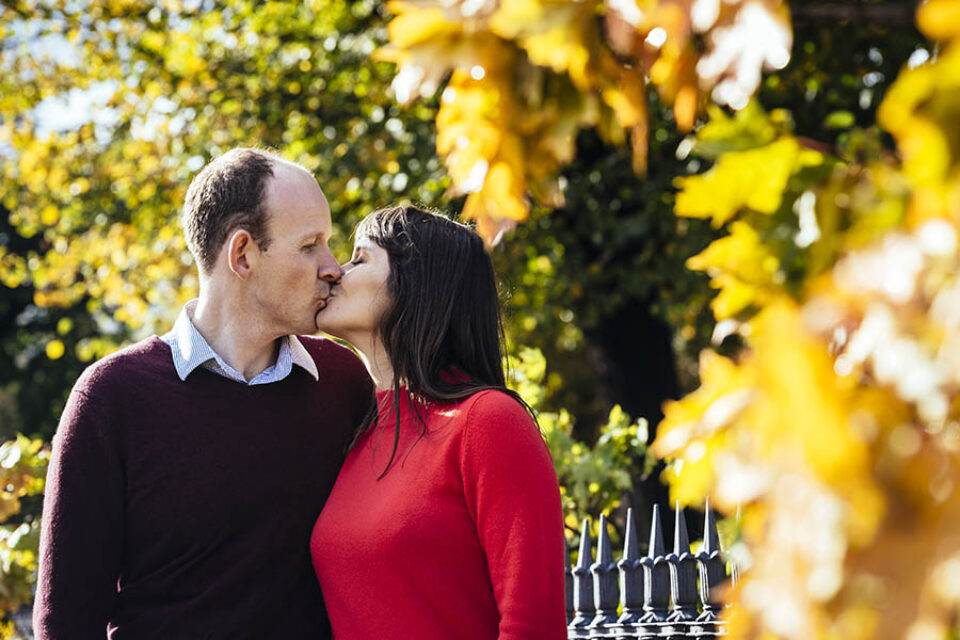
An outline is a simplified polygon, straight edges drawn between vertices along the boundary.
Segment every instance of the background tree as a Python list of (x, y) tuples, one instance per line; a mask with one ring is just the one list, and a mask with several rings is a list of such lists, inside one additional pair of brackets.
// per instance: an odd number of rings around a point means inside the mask
[[(434, 205), (444, 190), (446, 177), (432, 154), (432, 105), (400, 112), (383, 91), (391, 66), (369, 63), (369, 56), (382, 38), (383, 27), (372, 3), (255, 3), (49, 2), (4, 8), (0, 120), (4, 142), (3, 203), (9, 213), (0, 234), (0, 276), (9, 289), (4, 368), (19, 386), (7, 391), (17, 402), (15, 423), (4, 428), (50, 436), (72, 378), (84, 364), (130, 340), (166, 330), (182, 302), (196, 294), (194, 269), (176, 222), (189, 178), (212, 156), (237, 145), (273, 146), (320, 176), (335, 213), (337, 251), (343, 255), (352, 224), (367, 211), (403, 196)], [(44, 396), (45, 404), (32, 404), (33, 393)]]
[[(196, 294), (194, 268), (177, 225), (177, 214), (189, 180), (209, 158), (237, 145), (272, 146), (315, 172), (331, 202), (336, 230), (333, 249), (346, 260), (351, 228), (361, 215), (387, 203), (408, 199), (457, 211), (463, 200), (444, 196), (450, 180), (435, 153), (435, 100), (400, 109), (388, 92), (394, 65), (371, 61), (371, 52), (386, 41), (386, 18), (375, 3), (303, 2), (50, 2), (7, 4), (0, 8), (0, 181), (0, 283), (0, 435), (8, 439), (20, 431), (49, 441), (72, 383), (87, 364), (124, 344), (168, 328), (183, 302)], [(540, 395), (555, 452), (580, 439), (574, 429), (593, 435), (558, 463), (569, 487), (567, 506), (571, 519), (614, 506), (633, 480), (624, 469), (646, 449), (638, 424), (602, 405), (583, 421), (549, 406)], [(40, 502), (33, 498), (11, 522), (12, 530), (26, 522), (32, 535), (17, 537), (17, 550), (5, 567), (0, 587), (15, 595), (30, 591)], [(516, 373), (535, 394), (547, 372), (536, 350), (517, 360)], [(515, 306), (511, 327), (529, 327), (519, 338), (535, 336), (524, 316), (555, 317), (554, 311), (532, 302)], [(534, 260), (514, 274), (536, 273), (544, 261)], [(22, 597), (0, 601), (0, 611), (20, 605)], [(532, 301), (540, 281), (521, 285)]]
[[(572, 518), (616, 505), (635, 482), (617, 469), (644, 470), (646, 425), (622, 414), (647, 417), (653, 436), (664, 400), (703, 387), (667, 409), (657, 452), (678, 461), (666, 473), (677, 498), (698, 504), (708, 491), (726, 511), (743, 504), (741, 557), (755, 564), (737, 595), (741, 636), (844, 637), (943, 628), (956, 606), (950, 547), (942, 545), (956, 485), (954, 392), (940, 368), (889, 366), (951, 351), (950, 297), (951, 251), (932, 241), (952, 237), (945, 227), (925, 227), (926, 211), (955, 222), (955, 47), (949, 49), (956, 2), (932, 0), (920, 15), (925, 35), (908, 26), (914, 6), (907, 2), (793, 3), (790, 11), (776, 1), (476, 2), (392, 5), (394, 21), (373, 2), (70, 2), (51, 0), (0, 8), (0, 146), (5, 222), (0, 220), (0, 279), (8, 288), (0, 303), (0, 414), (5, 435), (22, 431), (50, 438), (69, 386), (85, 364), (130, 340), (167, 328), (180, 305), (197, 291), (191, 262), (176, 226), (176, 213), (190, 177), (212, 156), (238, 144), (272, 145), (317, 173), (333, 207), (343, 258), (351, 223), (386, 202), (410, 198), (473, 217), (487, 237), (505, 286), (515, 383), (540, 408)], [(897, 609), (889, 577), (899, 571), (919, 598)], [(882, 300), (887, 276), (903, 292), (905, 274), (915, 279), (910, 302)], [(791, 605), (792, 616), (767, 616), (763, 598), (775, 594)], [(907, 541), (930, 554), (908, 552), (909, 566), (888, 562)], [(898, 96), (878, 105), (908, 59)], [(824, 521), (823, 536), (800, 540), (794, 535)], [(720, 355), (706, 355), (698, 377), (698, 353), (710, 344)], [(879, 344), (897, 344), (894, 355), (873, 352)], [(893, 525), (914, 522), (905, 541)], [(890, 376), (907, 370), (920, 387)], [(895, 612), (891, 624), (878, 624), (880, 611)], [(882, 302), (890, 313), (869, 315)]]
[[(447, 183), (440, 161), (433, 157), (433, 105), (400, 111), (384, 91), (393, 70), (388, 63), (371, 64), (368, 56), (385, 37), (383, 22), (373, 3), (52, 2), (6, 4), (0, 10), (0, 209), (0, 283), (0, 435), (9, 439), (19, 431), (50, 440), (72, 383), (87, 364), (124, 344), (169, 327), (182, 302), (196, 295), (194, 268), (176, 221), (188, 181), (208, 159), (236, 145), (273, 146), (319, 175), (334, 212), (336, 251), (345, 257), (352, 224), (366, 212), (402, 197), (436, 205)], [(0, 531), (0, 614), (28, 602), (34, 579), (39, 500), (29, 498)], [(11, 491), (42, 489), (42, 472), (38, 483), (10, 483)]]

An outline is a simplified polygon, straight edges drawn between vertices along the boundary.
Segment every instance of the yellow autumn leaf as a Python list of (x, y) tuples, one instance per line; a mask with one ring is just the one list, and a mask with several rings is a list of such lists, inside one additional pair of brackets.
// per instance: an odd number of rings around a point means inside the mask
[(780, 263), (761, 240), (760, 236), (748, 223), (739, 220), (730, 224), (730, 234), (712, 242), (705, 250), (687, 260), (687, 267), (693, 270), (706, 271), (712, 278), (711, 285), (721, 293), (710, 303), (716, 318), (722, 320), (733, 316), (778, 289)]
[(582, 90), (589, 90), (592, 84), (588, 69), (590, 58), (590, 50), (574, 36), (568, 28), (557, 28), (545, 32), (532, 34), (521, 38), (519, 43), (535, 64), (549, 68), (558, 73), (567, 73), (576, 86)]
[(936, 40), (945, 40), (960, 37), (960, 0), (925, 0), (919, 7), (917, 13), (917, 25), (922, 32), (929, 37)]
[[(499, 36), (508, 39), (514, 39), (519, 35), (531, 29), (541, 30), (545, 17), (545, 12), (547, 8), (542, 0), (502, 0), (490, 19), (490, 29)], [(551, 16), (555, 16), (556, 12), (551, 6)]]
[(585, 91), (591, 90), (593, 84), (591, 74), (587, 72), (592, 60), (597, 57), (596, 38), (591, 25), (596, 9), (592, 2), (544, 2), (540, 0), (507, 0), (500, 2), (489, 23), (491, 32), (503, 38), (515, 41), (526, 53), (533, 64), (551, 69), (558, 73), (566, 73), (577, 87)]
[(829, 484), (841, 484), (855, 471), (867, 471), (868, 455), (866, 444), (853, 430), (848, 415), (850, 396), (837, 382), (827, 344), (809, 336), (801, 321), (799, 308), (781, 297), (751, 322), (753, 355), (758, 371), (757, 377), (769, 402), (755, 405), (759, 413), (752, 416), (757, 432), (765, 434), (769, 444), (787, 450), (798, 444), (808, 466), (822, 479)]
[(713, 494), (717, 477), (717, 456), (727, 448), (728, 429), (753, 399), (754, 385), (750, 372), (730, 360), (711, 351), (703, 351), (700, 357), (701, 387), (678, 401), (669, 401), (663, 406), (664, 417), (657, 429), (657, 438), (651, 446), (651, 452), (658, 457), (669, 459), (661, 478), (670, 486), (671, 501), (679, 501), (684, 505), (700, 505), (707, 496)]
[(903, 167), (908, 177), (920, 184), (930, 184), (946, 179), (960, 161), (954, 154), (953, 142), (960, 133), (960, 125), (953, 112), (953, 97), (960, 86), (960, 47), (951, 47), (934, 63), (908, 70), (900, 75), (888, 91), (877, 112), (878, 123), (893, 135), (904, 158)]
[(470, 192), (480, 188), (467, 183), (483, 180), (484, 166), (488, 167), (502, 146), (504, 137), (508, 132), (505, 128), (503, 116), (508, 106), (503, 104), (507, 97), (495, 78), (483, 84), (471, 79), (468, 74), (459, 71), (454, 73), (442, 100), (437, 119), (437, 152), (446, 156), (446, 163), (455, 187)]
[(518, 175), (515, 168), (504, 162), (495, 162), (489, 171), (479, 192), (471, 193), (465, 203), (462, 218), (476, 220), (478, 232), (488, 244), (497, 244), (503, 232), (513, 229), (517, 222), (524, 220), (528, 214), (528, 206), (524, 197), (522, 175)]
[[(667, 401), (663, 407), (664, 418), (657, 427), (657, 438), (651, 446), (651, 452), (658, 457), (674, 457), (697, 439), (710, 435), (718, 429), (724, 427), (749, 397), (752, 380), (734, 361), (709, 350), (705, 350), (700, 355), (699, 367), (701, 386), (680, 400)], [(707, 413), (716, 406), (711, 415)]]
[(447, 20), (442, 9), (438, 7), (428, 7), (421, 9), (411, 9), (397, 15), (388, 25), (388, 33), (391, 43), (395, 46), (401, 48), (409, 47), (438, 38), (451, 36), (461, 33), (462, 29), (459, 24)]
[(775, 212), (781, 205), (784, 190), (790, 177), (801, 167), (817, 165), (823, 160), (819, 153), (802, 149), (794, 138), (783, 138), (761, 148), (724, 154), (709, 171), (701, 175), (678, 178), (676, 183), (680, 191), (676, 196), (675, 212), (682, 217), (712, 218), (714, 226), (719, 227), (745, 208), (768, 214)]
[(678, 130), (684, 132), (690, 131), (693, 128), (698, 108), (699, 95), (695, 84), (691, 82), (682, 85), (678, 90), (674, 99), (673, 106), (673, 111), (674, 117)]
[(719, 321), (734, 317), (748, 307), (758, 301), (761, 296), (761, 288), (745, 282), (730, 274), (722, 273), (710, 280), (711, 287), (718, 290), (718, 294), (711, 300), (710, 305), (715, 318)]
[(646, 125), (648, 114), (646, 96), (643, 86), (637, 77), (624, 76), (615, 86), (611, 86), (602, 90), (601, 95), (605, 103), (613, 109), (621, 126), (629, 129), (642, 123)]
[(59, 218), (59, 208), (52, 204), (47, 206), (41, 211), (40, 218), (40, 223), (46, 226), (51, 226), (55, 224)]
[(713, 492), (717, 478), (717, 454), (723, 451), (725, 438), (723, 434), (714, 434), (708, 437), (694, 441), (672, 458), (660, 477), (669, 486), (671, 505), (679, 502), (681, 507), (693, 506), (698, 509)]
[(51, 360), (56, 360), (62, 357), (65, 352), (65, 347), (63, 342), (57, 339), (54, 339), (47, 343), (45, 350), (47, 357)]

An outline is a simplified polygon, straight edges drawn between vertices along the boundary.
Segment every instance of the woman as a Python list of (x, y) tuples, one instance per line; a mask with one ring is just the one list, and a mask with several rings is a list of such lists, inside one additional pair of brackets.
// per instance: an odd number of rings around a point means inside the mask
[(505, 388), (501, 356), (502, 333), (493, 268), (480, 239), (468, 227), (414, 207), (395, 207), (372, 213), (358, 225), (353, 257), (317, 321), (321, 330), (352, 342), (361, 353), (377, 386), (378, 417), (358, 433), (312, 535), (311, 552), (337, 640), (412, 639), (423, 640), (566, 639), (563, 564), (564, 545), (559, 492), (551, 459), (535, 423), (517, 395)]

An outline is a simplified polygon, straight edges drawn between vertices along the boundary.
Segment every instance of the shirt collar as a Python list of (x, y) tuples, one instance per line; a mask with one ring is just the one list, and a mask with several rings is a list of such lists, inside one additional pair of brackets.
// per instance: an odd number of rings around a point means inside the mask
[(315, 381), (319, 381), (319, 372), (315, 361), (298, 337), (294, 335), (289, 335), (281, 347), (281, 352), (285, 347), (289, 349), (291, 361), (311, 374)]
[(180, 379), (185, 380), (197, 367), (207, 366), (219, 374), (239, 382), (249, 384), (277, 381), (288, 376), (294, 364), (299, 366), (309, 373), (315, 381), (319, 381), (319, 373), (315, 361), (297, 337), (293, 335), (283, 337), (280, 346), (276, 363), (248, 381), (220, 357), (196, 328), (190, 319), (198, 299), (193, 299), (184, 305), (171, 331), (161, 338), (170, 346), (175, 368)]

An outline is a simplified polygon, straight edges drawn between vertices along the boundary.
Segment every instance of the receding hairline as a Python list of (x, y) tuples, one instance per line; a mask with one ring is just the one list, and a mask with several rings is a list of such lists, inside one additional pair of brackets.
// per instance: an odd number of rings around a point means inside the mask
[[(315, 175), (298, 163), (279, 158), (273, 158), (274, 162), (271, 166), (274, 174), (265, 181), (262, 203), (267, 234), (273, 234), (272, 225), (275, 212), (274, 207), (278, 205), (274, 199), (279, 194), (275, 190), (284, 178), (299, 176), (299, 180), (309, 180), (309, 184), (318, 190), (322, 200), (325, 214), (329, 224), (328, 229), (311, 228), (302, 232), (296, 236), (297, 241), (303, 241), (315, 236), (328, 239), (333, 236), (332, 219), (332, 209), (325, 193), (319, 184)], [(308, 183), (303, 181), (301, 188)]]
[(286, 171), (291, 175), (300, 174), (310, 179), (320, 190), (326, 200), (326, 194), (320, 186), (315, 175), (305, 167), (295, 162), (276, 156), (270, 157), (271, 168), (274, 173), (265, 184), (265, 188), (270, 189), (271, 181), (275, 181), (279, 178), (278, 173)]

